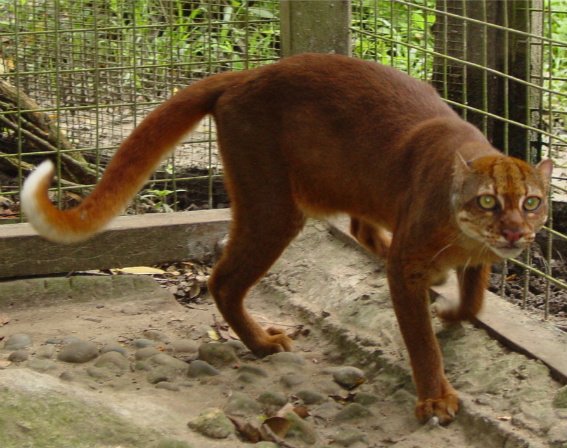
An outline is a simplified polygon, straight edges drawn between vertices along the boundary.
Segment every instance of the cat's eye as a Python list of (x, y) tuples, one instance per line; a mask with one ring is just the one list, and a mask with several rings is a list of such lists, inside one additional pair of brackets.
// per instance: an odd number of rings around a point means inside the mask
[(497, 206), (497, 201), (495, 197), (491, 195), (482, 195), (478, 197), (478, 203), (481, 208), (487, 210), (494, 210)]
[(540, 207), (541, 203), (541, 199), (538, 197), (532, 196), (534, 197), (528, 197), (524, 202), (523, 206), (526, 211), (534, 211), (538, 209)]

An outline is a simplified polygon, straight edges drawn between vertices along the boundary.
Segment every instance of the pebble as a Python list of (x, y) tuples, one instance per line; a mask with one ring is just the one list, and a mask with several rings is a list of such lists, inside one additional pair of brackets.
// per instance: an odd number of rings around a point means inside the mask
[(59, 376), (60, 379), (64, 381), (72, 381), (75, 379), (75, 375), (72, 372), (68, 371), (63, 371)]
[(287, 367), (302, 368), (306, 363), (305, 359), (299, 355), (295, 353), (291, 352), (278, 352), (263, 359), (269, 362), (273, 363), (282, 364)]
[(198, 352), (200, 360), (207, 362), (213, 366), (218, 367), (222, 367), (230, 365), (237, 365), (239, 361), (233, 348), (227, 344), (217, 343), (204, 343), (199, 346)]
[(179, 391), (180, 389), (179, 385), (166, 381), (161, 381), (163, 382), (159, 382), (156, 384), (156, 388), (161, 389), (163, 389), (171, 391)]
[(157, 384), (161, 382), (170, 382), (174, 380), (179, 376), (179, 372), (172, 368), (168, 366), (159, 366), (149, 372), (146, 378), (150, 384)]
[(333, 446), (337, 446), (348, 447), (356, 443), (364, 440), (365, 436), (363, 432), (357, 429), (340, 429), (333, 438)]
[(366, 392), (358, 392), (354, 398), (354, 402), (360, 404), (364, 406), (368, 406), (378, 402), (379, 398), (379, 396), (378, 395)]
[(226, 438), (235, 433), (235, 427), (222, 410), (214, 408), (209, 408), (203, 412), (196, 418), (188, 423), (188, 426), (193, 430), (204, 435), (212, 438), (221, 439)]
[(45, 345), (40, 347), (39, 347), (35, 355), (38, 358), (52, 359), (55, 354), (56, 350), (54, 345)]
[(130, 367), (130, 363), (126, 357), (120, 353), (115, 351), (110, 351), (101, 355), (99, 359), (95, 363), (95, 367), (101, 367), (112, 368), (124, 371), (128, 370)]
[(371, 416), (372, 412), (360, 404), (356, 403), (349, 403), (335, 416), (334, 421), (347, 421), (359, 419)]
[(318, 440), (316, 431), (312, 424), (298, 416), (295, 412), (290, 412), (285, 415), (285, 418), (291, 422), (291, 426), (286, 437), (295, 437), (297, 438), (306, 444), (311, 445), (315, 444)]
[(238, 370), (239, 373), (244, 373), (253, 375), (259, 377), (268, 377), (268, 373), (265, 370), (255, 366), (246, 365), (242, 365)]
[(309, 381), (309, 377), (305, 375), (294, 373), (288, 373), (281, 376), (280, 380), (286, 387), (291, 388), (298, 386), (308, 381)]
[(261, 410), (260, 405), (254, 400), (245, 394), (240, 392), (234, 392), (230, 397), (225, 407), (225, 411), (229, 414), (233, 414), (240, 415), (249, 413), (252, 414), (258, 414)]
[(288, 402), (287, 397), (281, 394), (274, 391), (265, 391), (259, 396), (258, 401), (261, 403), (270, 405), (275, 406), (283, 406)]
[(97, 379), (109, 379), (112, 375), (112, 374), (108, 369), (99, 367), (91, 366), (89, 366), (86, 370), (87, 374), (91, 377)]
[(155, 347), (156, 345), (157, 344), (153, 341), (148, 339), (143, 338), (139, 338), (132, 341), (132, 343), (136, 348)]
[(311, 411), (312, 415), (325, 420), (330, 420), (335, 418), (335, 417), (343, 408), (341, 405), (333, 401), (324, 403), (317, 407)]
[(190, 377), (196, 377), (213, 376), (220, 375), (220, 372), (212, 366), (206, 362), (201, 360), (196, 360), (191, 362), (187, 374)]
[(344, 366), (336, 369), (332, 372), (333, 378), (338, 384), (348, 390), (350, 390), (356, 387), (361, 384), (365, 381), (365, 376), (363, 371), (355, 367), (349, 366)]
[(135, 352), (135, 359), (138, 360), (144, 360), (152, 357), (161, 353), (160, 351), (153, 347), (146, 347), (140, 349)]
[(155, 330), (144, 330), (142, 334), (146, 338), (153, 341), (165, 343), (168, 343), (170, 339), (165, 333)]
[(26, 361), (28, 360), (30, 355), (29, 351), (24, 349), (20, 349), (11, 353), (8, 357), (8, 360), (12, 362), (21, 362)]
[(309, 405), (321, 403), (325, 401), (325, 397), (317, 391), (309, 390), (303, 390), (296, 393), (296, 396), (302, 400), (304, 404)]
[(127, 351), (125, 347), (121, 345), (117, 344), (107, 344), (109, 345), (105, 345), (101, 350), (101, 353), (104, 354), (110, 352), (117, 352), (125, 356), (127, 355)]
[(95, 358), (98, 354), (98, 348), (94, 342), (78, 340), (79, 341), (72, 342), (65, 346), (63, 348), (58, 354), (57, 359), (61, 361), (73, 363), (85, 363)]
[(149, 362), (154, 365), (165, 366), (181, 372), (187, 372), (189, 365), (185, 362), (173, 357), (163, 353), (160, 353), (155, 355), (148, 359)]
[(197, 353), (199, 346), (197, 342), (193, 340), (189, 339), (182, 339), (171, 342), (168, 346), (168, 350), (169, 349), (175, 353)]
[(4, 344), (4, 349), (14, 351), (22, 349), (27, 347), (32, 344), (32, 340), (30, 336), (26, 334), (14, 334), (7, 338)]
[(56, 364), (52, 361), (47, 359), (32, 359), (27, 363), (27, 367), (31, 369), (39, 372), (43, 372), (54, 369), (56, 368)]

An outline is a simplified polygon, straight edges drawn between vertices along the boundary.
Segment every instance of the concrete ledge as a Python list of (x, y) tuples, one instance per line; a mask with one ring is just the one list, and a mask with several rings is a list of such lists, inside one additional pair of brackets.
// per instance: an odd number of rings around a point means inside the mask
[(123, 216), (114, 220), (106, 230), (87, 241), (79, 244), (65, 245), (52, 243), (37, 235), (29, 224), (14, 224), (0, 226), (0, 278), (55, 274), (79, 270), (117, 268), (126, 266), (151, 265), (164, 262), (194, 259), (201, 259), (210, 254), (216, 242), (229, 231), (230, 211), (226, 209), (133, 216)]
[[(543, 362), (550, 370), (555, 379), (567, 385), (567, 335), (547, 322), (533, 319), (529, 315), (493, 293), (487, 291), (484, 309), (478, 314), (474, 323), (482, 327), (493, 337), (512, 349)], [(458, 298), (457, 278), (453, 275), (444, 285), (430, 288), (437, 301), (455, 302)], [(334, 219), (329, 221), (332, 233), (345, 241), (358, 247), (370, 256), (374, 257), (351, 236), (348, 229), (348, 220), (340, 219)]]

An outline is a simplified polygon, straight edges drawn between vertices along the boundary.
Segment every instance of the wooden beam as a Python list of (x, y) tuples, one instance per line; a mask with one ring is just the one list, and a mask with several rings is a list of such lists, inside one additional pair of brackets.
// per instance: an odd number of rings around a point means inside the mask
[(351, 55), (350, 19), (351, 0), (280, 0), (280, 12), (282, 51), (284, 57), (308, 52)]
[(14, 224), (0, 226), (0, 278), (54, 274), (80, 270), (113, 268), (130, 266), (149, 265), (173, 261), (199, 259), (211, 254), (217, 241), (229, 232), (230, 211), (226, 209), (213, 210), (131, 216), (123, 216), (114, 220), (106, 230), (87, 241), (79, 244), (65, 245), (52, 243), (37, 235), (29, 224)]

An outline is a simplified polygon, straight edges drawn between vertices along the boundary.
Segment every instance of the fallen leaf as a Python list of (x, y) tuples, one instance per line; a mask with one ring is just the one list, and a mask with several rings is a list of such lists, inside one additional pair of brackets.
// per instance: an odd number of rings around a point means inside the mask
[(210, 338), (216, 341), (220, 340), (221, 338), (217, 331), (213, 330), (208, 330), (207, 333)]
[(263, 422), (262, 426), (267, 426), (277, 437), (284, 438), (291, 426), (291, 422), (284, 417), (275, 416), (267, 419)]
[(231, 420), (240, 436), (246, 440), (252, 443), (257, 443), (261, 440), (261, 436), (260, 429), (243, 419), (239, 417), (233, 416), (228, 415), (227, 417)]
[(10, 322), (10, 318), (6, 315), (0, 315), (0, 326), (1, 326), (5, 325)]

